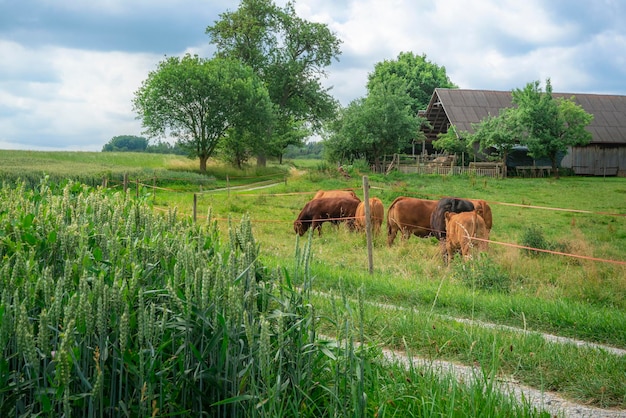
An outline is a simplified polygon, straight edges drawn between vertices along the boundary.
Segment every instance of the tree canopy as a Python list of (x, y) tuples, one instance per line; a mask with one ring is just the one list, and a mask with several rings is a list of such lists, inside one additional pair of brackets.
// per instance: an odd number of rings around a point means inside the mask
[(257, 148), (258, 163), (264, 165), (266, 155), (280, 156), (287, 145), (300, 145), (308, 134), (303, 129), (318, 131), (324, 122), (334, 115), (337, 104), (327, 89), (322, 87), (321, 79), (326, 76), (325, 69), (340, 53), (340, 40), (323, 24), (306, 21), (296, 15), (293, 3), (289, 2), (282, 8), (270, 0), (242, 0), (237, 11), (223, 13), (214, 25), (207, 27), (206, 31), (217, 48), (217, 56), (239, 60), (250, 67), (267, 87), (273, 106), (274, 116), (262, 146)]
[(542, 91), (539, 81), (529, 83), (522, 89), (516, 89), (512, 92), (513, 102), (517, 107), (517, 111), (520, 123), (522, 124), (524, 136), (522, 142), (528, 147), (530, 155), (535, 159), (545, 157), (550, 159), (556, 177), (559, 177), (557, 155), (562, 152), (566, 152), (568, 147), (588, 144), (592, 138), (591, 133), (584, 128), (593, 120), (593, 115), (589, 114), (580, 106), (575, 103), (573, 98), (553, 98), (551, 81), (546, 79), (546, 92)]
[(589, 114), (580, 106), (575, 103), (575, 98), (553, 98), (551, 82), (547, 78), (546, 83), (546, 92), (542, 91), (539, 81), (529, 83), (522, 89), (515, 89), (512, 93), (513, 107), (502, 109), (498, 116), (489, 116), (477, 124), (472, 125), (475, 131), (469, 137), (469, 141), (473, 143), (479, 143), (481, 150), (491, 149), (505, 161), (507, 155), (515, 145), (522, 145), (528, 147), (529, 155), (536, 159), (545, 158), (550, 159), (554, 174), (558, 179), (558, 155), (567, 151), (568, 147), (588, 144), (591, 139), (591, 133), (585, 129), (593, 119), (593, 115)]
[(378, 169), (381, 169), (381, 158), (386, 154), (391, 154), (400, 152), (407, 147), (416, 136), (421, 122), (420, 118), (412, 111), (410, 98), (406, 91), (406, 83), (401, 78), (393, 77), (383, 81), (374, 81), (368, 85), (369, 92), (367, 97), (353, 101), (341, 112), (340, 116), (330, 127), (330, 135), (325, 142), (326, 151), (329, 158), (333, 161), (342, 161), (363, 158)]
[(178, 139), (178, 144), (188, 152), (190, 158), (200, 158), (200, 172), (205, 172), (207, 159), (213, 154), (221, 139), (234, 132), (253, 132), (259, 136), (264, 135), (272, 118), (271, 103), (265, 86), (250, 68), (235, 60), (217, 58), (211, 59), (204, 59), (188, 54), (181, 58), (171, 56), (159, 63), (157, 70), (151, 72), (141, 86), (135, 93), (133, 104), (149, 136), (155, 137), (170, 134)]
[(421, 55), (417, 55), (411, 52), (401, 52), (398, 56), (396, 60), (387, 60), (380, 62), (375, 65), (374, 70), (368, 77), (368, 90), (372, 84), (379, 83), (383, 83), (392, 78), (398, 78), (406, 81), (406, 91), (411, 99), (411, 107), (413, 112), (417, 114), (419, 110), (426, 109), (431, 98), (435, 88), (458, 88), (448, 77), (444, 66), (440, 66), (429, 61), (425, 54)]
[(148, 146), (149, 142), (146, 138), (132, 135), (121, 135), (114, 137), (107, 143), (103, 146), (102, 152), (145, 152)]

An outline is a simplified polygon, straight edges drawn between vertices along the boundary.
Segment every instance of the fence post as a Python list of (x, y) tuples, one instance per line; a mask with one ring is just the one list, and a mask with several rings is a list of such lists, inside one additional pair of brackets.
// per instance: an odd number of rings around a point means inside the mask
[(366, 233), (367, 244), (368, 258), (368, 263), (369, 273), (373, 275), (373, 255), (372, 234), (371, 211), (369, 200), (369, 185), (367, 176), (363, 176), (364, 207), (365, 207)]
[(128, 173), (124, 173), (123, 180), (123, 189), (124, 193), (126, 193), (128, 188)]
[(195, 192), (193, 195), (193, 222), (196, 223), (197, 213), (197, 195)]
[(157, 202), (156, 201), (156, 176), (154, 176), (153, 179), (153, 203)]

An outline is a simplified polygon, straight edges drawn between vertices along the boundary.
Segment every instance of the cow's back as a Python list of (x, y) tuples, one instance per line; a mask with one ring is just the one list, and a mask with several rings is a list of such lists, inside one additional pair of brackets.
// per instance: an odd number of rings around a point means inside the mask
[(324, 198), (351, 198), (356, 199), (360, 201), (359, 197), (358, 197), (354, 191), (350, 190), (320, 190), (314, 195), (313, 200)]
[(431, 235), (430, 222), (430, 218), (432, 213), (436, 206), (437, 201), (402, 196), (395, 199), (390, 206), (387, 213), (388, 245), (392, 244), (398, 231), (402, 231), (403, 237), (407, 238), (412, 234), (422, 237)]

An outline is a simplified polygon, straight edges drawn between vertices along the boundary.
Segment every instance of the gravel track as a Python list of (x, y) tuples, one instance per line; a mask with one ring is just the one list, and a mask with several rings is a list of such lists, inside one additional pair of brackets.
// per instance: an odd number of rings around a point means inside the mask
[[(518, 400), (527, 399), (537, 408), (548, 411), (551, 415), (578, 418), (596, 417), (605, 418), (626, 417), (626, 410), (604, 409), (577, 403), (563, 398), (557, 393), (543, 391), (523, 385), (512, 379), (502, 378), (496, 384), (503, 393), (512, 394)], [(405, 352), (383, 349), (383, 354), (387, 360), (399, 362), (408, 366), (412, 360), (415, 366), (428, 367), (439, 372), (453, 374), (461, 383), (470, 381), (482, 373), (480, 369), (448, 361), (438, 360), (431, 360), (414, 356), (409, 358)], [(446, 315), (432, 314), (438, 317), (480, 327), (499, 329), (527, 334), (538, 334), (548, 341), (561, 344), (572, 344), (577, 346), (603, 350), (615, 355), (622, 356), (626, 355), (626, 350), (611, 346), (534, 331), (527, 330), (515, 327), (462, 318), (458, 318)], [(390, 310), (406, 311), (410, 309), (394, 305), (371, 302), (365, 302), (369, 304)], [(331, 295), (323, 292), (312, 292), (318, 295), (331, 297)]]

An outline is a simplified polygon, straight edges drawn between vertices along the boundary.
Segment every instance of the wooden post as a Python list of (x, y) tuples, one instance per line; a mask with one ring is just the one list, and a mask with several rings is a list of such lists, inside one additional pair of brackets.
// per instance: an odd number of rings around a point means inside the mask
[(126, 193), (128, 188), (128, 173), (124, 173), (123, 180), (123, 189), (124, 193)]
[(364, 207), (365, 207), (366, 233), (367, 244), (369, 273), (373, 275), (373, 256), (372, 233), (371, 210), (369, 202), (369, 185), (367, 176), (363, 176)]
[(194, 193), (193, 196), (193, 220), (194, 224), (196, 222), (197, 214), (197, 194)]
[(157, 176), (153, 177), (153, 203), (157, 202), (156, 201), (156, 177)]

